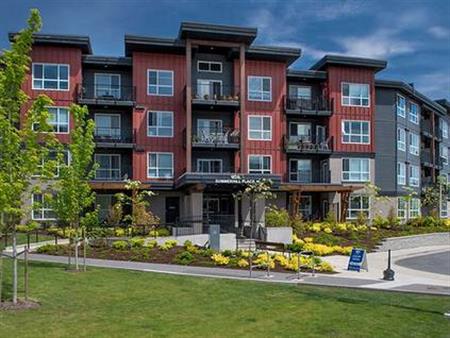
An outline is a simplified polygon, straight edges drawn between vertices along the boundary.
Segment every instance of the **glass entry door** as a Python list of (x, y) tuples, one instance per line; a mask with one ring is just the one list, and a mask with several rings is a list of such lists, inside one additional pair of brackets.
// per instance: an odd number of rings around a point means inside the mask
[(293, 122), (288, 126), (290, 126), (289, 139), (293, 141), (302, 141), (307, 142), (311, 141), (311, 124), (307, 123), (299, 123)]

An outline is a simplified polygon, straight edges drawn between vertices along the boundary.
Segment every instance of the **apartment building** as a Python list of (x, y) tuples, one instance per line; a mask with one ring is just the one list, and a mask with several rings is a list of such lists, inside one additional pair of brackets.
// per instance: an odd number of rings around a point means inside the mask
[[(419, 166), (420, 176), (434, 178), (444, 173), (439, 161), (426, 162), (414, 153), (398, 154), (394, 124), (388, 124), (394, 133), (379, 127), (390, 118), (398, 126), (415, 132), (419, 137), (419, 148), (427, 146), (435, 160), (446, 154), (443, 135), (448, 128), (448, 114), (442, 105), (399, 87), (392, 88), (375, 79), (375, 74), (386, 67), (386, 61), (361, 58), (327, 55), (308, 70), (295, 70), (288, 67), (302, 55), (300, 49), (255, 45), (257, 30), (253, 28), (183, 22), (177, 37), (172, 39), (144, 36), (125, 35), (125, 55), (118, 57), (93, 56), (88, 36), (36, 35), (32, 53), (32, 67), (23, 87), (31, 99), (43, 92), (54, 100), (55, 106), (50, 108), (55, 132), (62, 143), (67, 143), (71, 125), (68, 107), (72, 102), (87, 105), (96, 125), (95, 137), (96, 145), (95, 161), (100, 164), (91, 186), (96, 191), (102, 217), (106, 216), (115, 194), (124, 190), (124, 182), (127, 178), (141, 181), (144, 187), (158, 193), (151, 200), (151, 209), (167, 224), (187, 222), (199, 233), (204, 222), (221, 224), (225, 231), (245, 226), (249, 220), (249, 200), (234, 200), (233, 195), (248, 182), (260, 178), (271, 179), (277, 198), (265, 202), (257, 201), (256, 219), (263, 225), (265, 207), (270, 204), (286, 208), (309, 219), (323, 218), (332, 209), (340, 220), (355, 218), (362, 211), (370, 215), (372, 201), (364, 189), (367, 182), (381, 184), (383, 193), (392, 196), (401, 195), (396, 179), (397, 162), (404, 162), (407, 167)], [(396, 99), (401, 96), (417, 103), (419, 124), (411, 125), (410, 120), (397, 118)], [(31, 216), (39, 220), (50, 220), (55, 217), (45, 204)], [(428, 141), (422, 117), (434, 123), (436, 133)], [(377, 173), (387, 169), (377, 162), (388, 160), (395, 170), (388, 172), (395, 182)], [(378, 132), (390, 139), (392, 144), (379, 142)], [(42, 202), (43, 196), (35, 195), (32, 199)]]

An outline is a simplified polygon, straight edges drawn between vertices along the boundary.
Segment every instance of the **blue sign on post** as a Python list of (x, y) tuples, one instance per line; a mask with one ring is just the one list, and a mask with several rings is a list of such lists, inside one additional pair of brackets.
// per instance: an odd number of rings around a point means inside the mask
[(368, 271), (366, 252), (364, 249), (361, 249), (353, 248), (350, 257), (348, 265), (348, 270), (351, 271), (358, 271), (358, 272), (362, 269)]

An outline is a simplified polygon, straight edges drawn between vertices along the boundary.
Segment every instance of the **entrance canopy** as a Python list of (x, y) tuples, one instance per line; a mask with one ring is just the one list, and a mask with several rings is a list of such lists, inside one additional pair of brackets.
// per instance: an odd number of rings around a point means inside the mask
[(281, 183), (281, 175), (276, 175), (246, 174), (222, 173), (184, 173), (178, 180), (175, 185), (176, 189), (188, 186), (197, 184), (201, 184), (207, 186), (211, 186), (230, 187), (230, 189), (236, 186), (240, 186), (255, 182), (261, 179), (272, 180), (272, 186), (274, 189), (278, 189)]

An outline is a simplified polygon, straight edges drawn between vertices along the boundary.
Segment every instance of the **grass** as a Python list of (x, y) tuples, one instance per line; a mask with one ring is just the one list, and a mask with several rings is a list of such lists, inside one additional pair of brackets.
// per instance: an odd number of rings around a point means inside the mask
[[(0, 312), (0, 337), (212, 337), (422, 337), (449, 337), (450, 321), (441, 314), (450, 309), (450, 298), (396, 293), (308, 286), (280, 285), (264, 283), (188, 277), (109, 269), (91, 268), (85, 273), (66, 273), (61, 265), (34, 262), (31, 267), (30, 285), (32, 297), (39, 300), (41, 307), (37, 309), (13, 312)], [(10, 276), (10, 262), (6, 266), (7, 277)]]
[[(17, 233), (17, 243), (18, 245), (27, 243), (27, 234), (23, 233)], [(45, 241), (54, 240), (54, 236), (50, 235), (43, 234), (39, 234), (38, 237), (38, 242)], [(31, 233), (30, 236), (30, 244), (36, 242), (36, 238), (35, 233)], [(0, 238), (0, 249), (3, 249), (5, 246), (5, 242), (4, 237)], [(12, 239), (10, 235), (8, 235), (7, 240), (7, 246), (11, 246), (12, 244)]]

